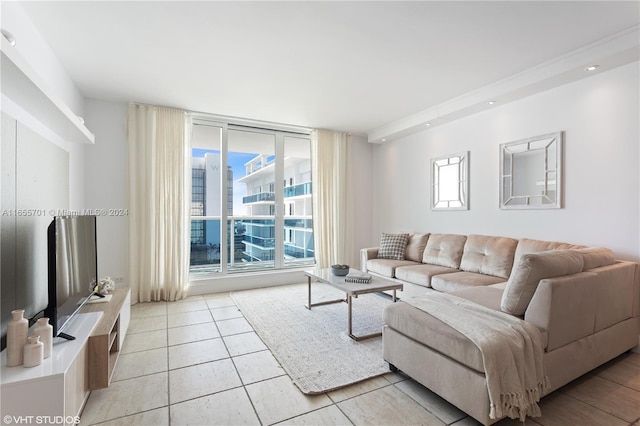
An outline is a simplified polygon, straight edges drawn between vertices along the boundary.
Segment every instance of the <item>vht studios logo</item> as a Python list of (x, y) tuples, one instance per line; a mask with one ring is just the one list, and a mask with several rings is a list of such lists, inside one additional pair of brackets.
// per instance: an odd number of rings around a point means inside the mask
[(11, 424), (31, 424), (56, 425), (73, 424), (77, 424), (81, 421), (79, 416), (17, 416), (5, 415), (3, 418), (3, 423), (8, 425)]

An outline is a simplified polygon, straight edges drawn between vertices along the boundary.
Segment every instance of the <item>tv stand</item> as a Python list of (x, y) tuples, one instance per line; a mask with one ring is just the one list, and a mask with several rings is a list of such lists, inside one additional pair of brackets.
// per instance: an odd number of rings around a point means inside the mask
[[(0, 415), (4, 418), (8, 416), (38, 416), (61, 416), (65, 419), (78, 416), (89, 394), (87, 387), (88, 341), (90, 335), (100, 322), (102, 314), (98, 312), (84, 314), (78, 314), (70, 322), (68, 331), (76, 336), (75, 340), (67, 341), (57, 337), (53, 339), (52, 355), (36, 367), (26, 368), (22, 366), (6, 367), (6, 350), (2, 351), (0, 371), (1, 394)], [(72, 423), (67, 420), (65, 424)]]
[(112, 297), (108, 302), (85, 304), (81, 311), (85, 313), (92, 312), (99, 312), (103, 314), (100, 321), (89, 337), (88, 344), (88, 380), (89, 390), (95, 390), (108, 387), (124, 340), (130, 317), (130, 288), (118, 288), (111, 292)]
[(72, 424), (68, 419), (79, 415), (88, 397), (91, 390), (108, 386), (129, 323), (130, 313), (130, 292), (127, 287), (112, 292), (112, 297), (109, 302), (86, 305), (70, 322), (69, 326), (65, 329), (73, 340), (65, 340), (59, 335), (53, 339), (52, 354), (38, 366), (30, 368), (6, 366), (6, 349), (0, 355), (0, 416), (39, 416), (60, 416), (65, 420), (64, 424)]

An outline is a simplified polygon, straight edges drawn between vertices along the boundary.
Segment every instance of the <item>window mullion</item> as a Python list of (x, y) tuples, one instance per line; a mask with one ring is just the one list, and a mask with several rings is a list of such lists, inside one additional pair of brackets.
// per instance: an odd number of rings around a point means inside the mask
[(220, 239), (221, 243), (220, 256), (220, 265), (222, 274), (227, 274), (228, 266), (228, 256), (229, 252), (227, 249), (229, 241), (228, 240), (228, 228), (227, 223), (229, 218), (227, 208), (227, 183), (228, 177), (226, 172), (228, 161), (227, 157), (228, 153), (228, 127), (225, 123), (222, 127), (221, 144), (220, 149), (221, 155), (220, 166), (220, 207)]
[(284, 134), (277, 131), (276, 136), (275, 155), (276, 159), (275, 172), (275, 185), (274, 185), (276, 205), (275, 212), (275, 250), (274, 254), (275, 260), (275, 269), (282, 269), (284, 261), (284, 174)]

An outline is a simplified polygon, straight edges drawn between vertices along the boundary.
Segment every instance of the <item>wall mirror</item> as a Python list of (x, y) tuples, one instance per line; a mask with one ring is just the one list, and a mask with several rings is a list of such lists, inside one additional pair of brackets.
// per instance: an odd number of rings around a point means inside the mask
[(432, 210), (468, 210), (469, 202), (468, 196), (469, 180), (469, 151), (458, 153), (432, 159), (431, 164), (432, 177), (431, 204)]
[(556, 132), (500, 145), (500, 209), (537, 209), (562, 208), (562, 163), (563, 159), (562, 132)]

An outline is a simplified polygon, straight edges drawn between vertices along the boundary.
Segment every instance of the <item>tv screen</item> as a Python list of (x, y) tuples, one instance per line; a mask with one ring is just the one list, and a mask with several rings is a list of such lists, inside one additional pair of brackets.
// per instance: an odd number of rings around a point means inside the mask
[(80, 309), (92, 293), (92, 287), (97, 281), (96, 217), (92, 215), (86, 216), (63, 216), (55, 217), (49, 227), (48, 232), (49, 302), (44, 315), (49, 317), (54, 330), (54, 336), (59, 335), (69, 323), (72, 318)]

